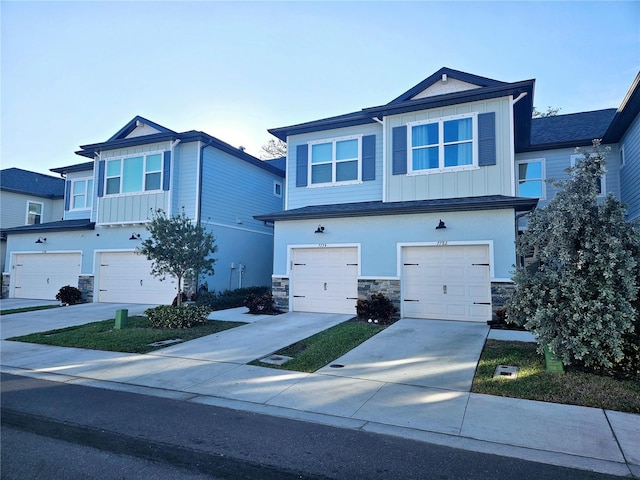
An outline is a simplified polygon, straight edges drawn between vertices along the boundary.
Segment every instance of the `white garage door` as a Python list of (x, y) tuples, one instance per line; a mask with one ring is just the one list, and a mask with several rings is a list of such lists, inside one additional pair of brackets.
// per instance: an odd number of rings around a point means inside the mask
[(291, 280), (294, 311), (354, 314), (357, 297), (358, 257), (357, 248), (345, 247), (330, 248), (298, 249), (292, 250), (292, 261)]
[(33, 254), (16, 254), (11, 279), (13, 286), (13, 294), (14, 298), (45, 299), (54, 300), (60, 288), (67, 285), (78, 287), (78, 279), (81, 269), (81, 253), (37, 253)]
[(177, 293), (177, 282), (167, 277), (164, 282), (151, 275), (151, 262), (144, 257), (133, 252), (106, 252), (100, 254), (98, 274), (98, 302), (150, 304), (171, 304)]
[(488, 246), (478, 245), (464, 246), (414, 247), (403, 247), (402, 252), (403, 271), (402, 276), (404, 317), (452, 320), (479, 321), (484, 322), (491, 319), (491, 290)]

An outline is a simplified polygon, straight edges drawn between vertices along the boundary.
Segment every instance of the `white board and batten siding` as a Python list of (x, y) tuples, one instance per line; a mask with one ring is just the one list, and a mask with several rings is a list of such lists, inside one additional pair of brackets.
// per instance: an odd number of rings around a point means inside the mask
[(131, 251), (118, 251), (114, 252), (104, 252), (98, 253), (96, 284), (97, 289), (96, 302), (147, 304), (171, 304), (177, 293), (177, 280), (170, 278), (162, 281), (151, 275), (151, 262), (143, 256)]
[(55, 300), (56, 295), (62, 287), (68, 285), (78, 287), (78, 280), (81, 269), (82, 255), (78, 252), (65, 252), (63, 253), (21, 253), (14, 256), (10, 285), (11, 297), (16, 298)]
[(472, 321), (484, 322), (491, 319), (491, 298), (490, 253), (488, 245), (453, 245), (449, 246), (406, 246), (401, 248), (401, 271), (403, 316), (413, 318)]
[(311, 248), (292, 248), (290, 256), (291, 260), (290, 278), (291, 286), (291, 305), (293, 311), (328, 313), (351, 314), (355, 315), (355, 309), (357, 298), (357, 280), (359, 273), (359, 260), (358, 247), (343, 247)]

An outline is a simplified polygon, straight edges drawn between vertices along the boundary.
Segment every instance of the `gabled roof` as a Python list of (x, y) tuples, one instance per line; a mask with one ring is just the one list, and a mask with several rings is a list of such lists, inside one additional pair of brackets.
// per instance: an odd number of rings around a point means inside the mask
[(46, 198), (55, 199), (64, 197), (64, 189), (65, 183), (64, 179), (59, 178), (17, 168), (10, 168), (0, 171), (0, 190)]
[(507, 83), (495, 80), (444, 67), (439, 70), (390, 102), (388, 105), (404, 102), (410, 100), (418, 94), (442, 80), (444, 74), (449, 79), (454, 79), (480, 87), (501, 86)]
[(66, 231), (69, 230), (93, 230), (95, 226), (95, 222), (91, 222), (90, 219), (75, 219), (73, 220), (65, 220), (31, 225), (27, 225), (4, 229), (0, 230), (3, 235), (10, 234), (34, 233), (41, 232)]
[[(513, 83), (501, 82), (449, 69), (443, 68), (389, 103), (381, 106), (365, 108), (360, 111), (290, 126), (270, 129), (268, 131), (279, 139), (286, 141), (287, 136), (371, 123), (387, 115), (392, 115), (501, 97), (511, 95), (515, 97), (525, 94), (514, 106), (514, 116), (517, 127), (515, 141), (518, 148), (524, 148), (528, 145), (533, 105), (534, 80), (529, 80)], [(451, 73), (452, 77), (473, 83), (479, 87), (461, 91), (412, 99), (417, 94), (440, 79), (445, 72)]]
[[(265, 170), (280, 176), (284, 176), (284, 172), (276, 167), (257, 158), (231, 145), (203, 132), (192, 130), (180, 133), (168, 129), (137, 115), (124, 127), (107, 141), (80, 146), (81, 150), (74, 153), (94, 160), (97, 153), (104, 151), (162, 142), (179, 140), (183, 142), (202, 142), (205, 148), (212, 147)], [(157, 133), (128, 137), (133, 130), (139, 126), (138, 122), (157, 130)]]
[(315, 205), (289, 210), (254, 216), (255, 219), (263, 221), (276, 221), (355, 217), (446, 212), (513, 208), (516, 212), (533, 210), (539, 200), (534, 198), (512, 197), (500, 195), (488, 196), (452, 198), (397, 202), (385, 202), (379, 201), (322, 205)]
[(129, 134), (133, 132), (137, 128), (143, 125), (149, 126), (156, 130), (160, 133), (165, 133), (174, 134), (177, 133), (164, 127), (156, 123), (146, 119), (140, 116), (136, 116), (121, 129), (108, 140), (109, 141), (119, 140), (127, 138)]
[(609, 127), (603, 137), (603, 143), (615, 143), (619, 141), (640, 112), (640, 71), (632, 83), (630, 88), (617, 111)]
[(538, 118), (532, 119), (531, 136), (531, 144), (527, 149), (515, 151), (525, 151), (586, 146), (591, 145), (593, 139), (602, 139), (616, 113), (616, 108), (602, 110)]
[(286, 171), (286, 157), (277, 157), (279, 158), (268, 159), (263, 161), (276, 168), (277, 168), (283, 172), (283, 175)]

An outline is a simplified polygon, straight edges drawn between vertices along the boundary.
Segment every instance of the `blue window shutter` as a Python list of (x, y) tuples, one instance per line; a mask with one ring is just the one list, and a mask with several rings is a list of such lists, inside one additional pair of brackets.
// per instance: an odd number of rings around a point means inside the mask
[(305, 143), (305, 145), (298, 145), (296, 151), (296, 187), (303, 187), (307, 186), (308, 166), (308, 147)]
[(392, 175), (407, 174), (407, 126), (401, 126), (392, 128), (392, 140), (393, 144), (392, 155)]
[(64, 211), (68, 211), (70, 209), (71, 185), (72, 182), (69, 180), (67, 180), (65, 186)]
[(97, 196), (99, 197), (103, 197), (104, 195), (104, 182), (105, 166), (105, 162), (106, 161), (102, 160), (98, 162), (98, 168), (97, 191)]
[(162, 189), (166, 191), (170, 189), (170, 173), (171, 155), (171, 151), (164, 151), (163, 172), (163, 185)]
[(495, 118), (495, 112), (490, 112), (486, 113), (478, 114), (478, 137), (479, 166), (483, 166), (496, 165), (496, 151)]
[(368, 181), (375, 180), (375, 143), (376, 139), (375, 135), (370, 135), (362, 137), (362, 181)]

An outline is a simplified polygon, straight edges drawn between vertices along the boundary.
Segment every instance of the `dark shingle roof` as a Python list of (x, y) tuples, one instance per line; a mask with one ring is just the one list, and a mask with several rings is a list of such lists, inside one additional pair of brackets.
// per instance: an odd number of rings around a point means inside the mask
[(279, 157), (271, 159), (263, 160), (270, 165), (282, 171), (284, 175), (286, 168), (286, 157)]
[(573, 147), (591, 145), (593, 139), (601, 139), (605, 133), (616, 113), (616, 108), (610, 109), (538, 118), (532, 120), (530, 149), (553, 148)]
[(265, 221), (333, 218), (409, 214), (479, 210), (513, 208), (517, 211), (530, 211), (537, 205), (538, 200), (533, 198), (513, 197), (498, 195), (487, 196), (454, 198), (396, 202), (383, 202), (379, 201), (337, 204), (329, 205), (315, 205), (279, 212), (254, 216), (255, 219)]
[(21, 169), (17, 168), (10, 168), (0, 171), (0, 189), (16, 193), (55, 199), (64, 197), (64, 192), (65, 180), (63, 179)]
[(29, 233), (53, 231), (80, 230), (93, 230), (95, 226), (95, 222), (91, 222), (90, 219), (75, 219), (73, 220), (65, 220), (32, 225), (28, 225), (4, 229), (2, 229), (2, 234), (4, 235), (8, 233)]

